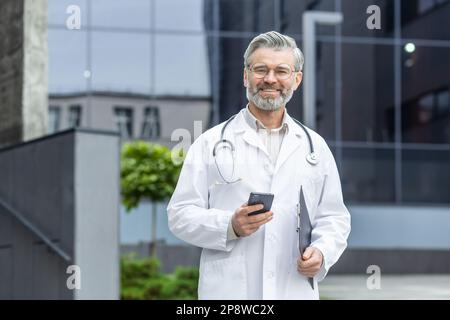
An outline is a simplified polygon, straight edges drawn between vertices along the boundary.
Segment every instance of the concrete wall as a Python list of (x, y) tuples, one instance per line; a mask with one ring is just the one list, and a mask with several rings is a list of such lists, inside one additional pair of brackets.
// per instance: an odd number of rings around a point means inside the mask
[(119, 148), (120, 144), (118, 135), (110, 135), (94, 134), (87, 132), (79, 131), (76, 136), (75, 157), (75, 235), (74, 241), (75, 251), (75, 263), (81, 267), (82, 273), (82, 290), (76, 291), (76, 299), (118, 299), (120, 290), (119, 249), (119, 218), (120, 186), (119, 181), (120, 167)]
[[(0, 298), (7, 299), (115, 299), (119, 298), (118, 230), (119, 208), (119, 138), (114, 134), (104, 134), (72, 130), (0, 150)], [(66, 272), (68, 265), (78, 265), (81, 269), (81, 290), (68, 290), (66, 283), (69, 276)], [(37, 232), (44, 235), (63, 252), (69, 257), (68, 262), (57, 254), (24, 224), (30, 225)]]
[(45, 135), (47, 130), (47, 108), (48, 104), (47, 89), (48, 84), (47, 67), (47, 1), (19, 0), (2, 0), (0, 4), (0, 146), (3, 146)]

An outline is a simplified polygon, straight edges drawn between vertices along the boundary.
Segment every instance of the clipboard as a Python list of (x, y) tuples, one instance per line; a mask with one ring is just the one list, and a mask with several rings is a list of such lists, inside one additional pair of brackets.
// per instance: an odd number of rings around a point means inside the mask
[[(299, 243), (298, 241), (300, 257), (302, 256), (307, 247), (309, 247), (311, 243), (311, 239), (312, 227), (308, 212), (304, 195), (302, 188), (300, 186), (299, 197), (299, 202), (297, 205), (297, 228)], [(308, 278), (309, 283), (314, 291), (314, 278)]]

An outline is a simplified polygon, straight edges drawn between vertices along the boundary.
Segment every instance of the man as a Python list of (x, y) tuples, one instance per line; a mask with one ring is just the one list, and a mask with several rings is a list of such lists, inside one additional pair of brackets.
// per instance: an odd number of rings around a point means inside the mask
[[(193, 245), (203, 247), (200, 264), (199, 299), (318, 299), (317, 283), (323, 279), (331, 266), (336, 262), (344, 250), (350, 230), (350, 216), (343, 202), (339, 176), (333, 156), (325, 142), (317, 133), (296, 123), (287, 113), (286, 106), (302, 80), (303, 55), (292, 38), (272, 31), (258, 36), (252, 40), (244, 55), (244, 68), (243, 79), (249, 103), (235, 117), (205, 132), (193, 143), (187, 154), (176, 189), (167, 207), (170, 230), (179, 238)], [(300, 256), (297, 228), (297, 207), (300, 202), (300, 190), (303, 190), (307, 211), (312, 225), (311, 244)], [(273, 193), (274, 197), (271, 210), (257, 215), (247, 215), (262, 208), (262, 205), (247, 205), (250, 192)], [(311, 152), (310, 137), (318, 163), (307, 159)], [(312, 287), (308, 278), (315, 278)]]

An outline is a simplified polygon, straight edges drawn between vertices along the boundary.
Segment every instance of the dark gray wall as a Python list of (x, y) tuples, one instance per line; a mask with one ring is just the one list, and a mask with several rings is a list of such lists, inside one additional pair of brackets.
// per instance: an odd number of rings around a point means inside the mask
[(446, 250), (424, 250), (402, 249), (348, 249), (343, 254), (337, 263), (330, 269), (330, 274), (363, 274), (367, 272), (367, 268), (371, 265), (378, 265), (382, 274), (445, 274), (450, 273), (450, 251)]
[[(0, 200), (20, 215), (54, 243), (71, 258), (68, 262), (53, 251), (35, 234), (21, 222), (4, 206), (0, 205), (0, 299), (81, 299), (94, 298), (115, 299), (119, 297), (118, 234), (119, 200), (119, 138), (115, 135), (71, 130), (66, 132), (0, 150)], [(66, 285), (67, 277), (66, 270), (68, 265), (79, 265), (81, 269), (81, 290), (69, 290)]]

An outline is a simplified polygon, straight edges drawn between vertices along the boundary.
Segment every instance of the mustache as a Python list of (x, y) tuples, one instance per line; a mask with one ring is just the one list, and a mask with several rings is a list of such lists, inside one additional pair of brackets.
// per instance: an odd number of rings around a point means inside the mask
[(264, 85), (260, 85), (262, 86), (258, 86), (257, 89), (258, 90), (274, 90), (283, 91), (283, 89), (282, 88), (278, 88), (270, 86)]

